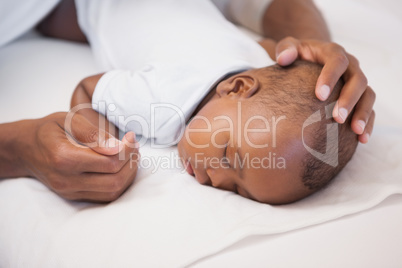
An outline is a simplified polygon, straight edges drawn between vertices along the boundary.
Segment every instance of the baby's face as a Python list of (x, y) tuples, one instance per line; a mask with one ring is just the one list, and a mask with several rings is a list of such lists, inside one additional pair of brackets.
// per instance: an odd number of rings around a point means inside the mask
[(223, 81), (218, 86), (217, 93), (198, 113), (189, 123), (181, 140), (178, 145), (178, 149), (188, 173), (194, 176), (199, 183), (234, 192), (244, 197), (265, 203), (274, 204), (284, 204), (300, 199), (309, 194), (301, 179), (301, 167), (300, 163), (303, 156), (300, 149), (302, 143), (298, 133), (294, 133), (293, 129), (285, 116), (270, 116), (269, 108), (257, 106), (250, 98), (237, 98), (236, 94), (218, 94), (227, 82)]

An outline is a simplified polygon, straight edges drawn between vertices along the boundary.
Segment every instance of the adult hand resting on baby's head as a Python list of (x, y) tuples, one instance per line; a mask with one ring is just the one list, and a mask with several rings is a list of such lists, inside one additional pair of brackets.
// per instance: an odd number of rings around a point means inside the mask
[(138, 147), (135, 140), (135, 135), (131, 132), (127, 133), (120, 142), (108, 133), (99, 129), (78, 113), (71, 118), (71, 127), (66, 122), (68, 113), (55, 113), (41, 119), (21, 121), (26, 124), (27, 130), (20, 134), (18, 152), (27, 174), (38, 179), (59, 195), (70, 200), (82, 200), (100, 202), (108, 202), (117, 199), (132, 183), (137, 173), (138, 161)]
[(369, 85), (366, 77), (360, 68), (358, 60), (353, 56), (349, 54), (339, 45), (335, 43), (313, 40), (299, 40), (292, 37), (287, 37), (278, 42), (276, 46), (276, 60), (279, 65), (286, 66), (292, 64), (296, 59), (300, 59), (318, 63), (324, 66), (317, 82), (315, 91), (317, 98), (324, 101), (328, 98), (338, 80), (342, 77), (345, 83), (333, 112), (334, 119), (339, 123), (344, 123), (352, 110), (355, 106), (355, 110), (352, 120), (352, 128), (355, 133), (359, 135), (359, 141), (366, 144), (373, 130), (375, 115), (373, 108), (376, 96), (372, 89)]

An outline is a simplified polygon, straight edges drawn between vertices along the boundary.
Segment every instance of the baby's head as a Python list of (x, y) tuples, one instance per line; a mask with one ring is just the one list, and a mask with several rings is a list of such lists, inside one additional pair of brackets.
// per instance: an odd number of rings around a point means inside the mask
[(338, 174), (351, 158), (356, 148), (358, 141), (350, 126), (350, 118), (343, 124), (337, 124), (331, 117), (333, 105), (338, 98), (342, 84), (340, 80), (328, 100), (323, 102), (315, 97), (314, 89), (322, 67), (316, 64), (301, 61), (285, 68), (276, 65), (244, 72), (229, 77), (218, 84), (215, 92), (206, 97), (201, 108), (187, 126), (184, 134), (178, 145), (178, 149), (189, 173), (195, 176), (199, 183), (235, 192), (243, 196), (260, 202), (272, 204), (284, 204), (299, 200), (321, 189)]

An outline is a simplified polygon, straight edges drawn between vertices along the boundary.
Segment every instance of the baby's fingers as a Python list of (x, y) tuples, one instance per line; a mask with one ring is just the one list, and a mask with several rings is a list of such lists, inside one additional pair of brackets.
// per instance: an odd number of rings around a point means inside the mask
[(367, 87), (366, 91), (363, 94), (356, 106), (352, 121), (352, 129), (356, 134), (361, 135), (364, 133), (366, 126), (369, 121), (370, 117), (372, 114), (374, 103), (376, 98), (376, 94), (375, 93), (371, 88), (372, 87)]

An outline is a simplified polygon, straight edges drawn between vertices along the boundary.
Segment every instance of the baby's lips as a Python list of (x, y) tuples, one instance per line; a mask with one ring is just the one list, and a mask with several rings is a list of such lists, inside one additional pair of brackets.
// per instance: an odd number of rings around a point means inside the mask
[(194, 172), (194, 171), (189, 160), (187, 160), (185, 164), (185, 166), (187, 173), (193, 176), (195, 175)]

